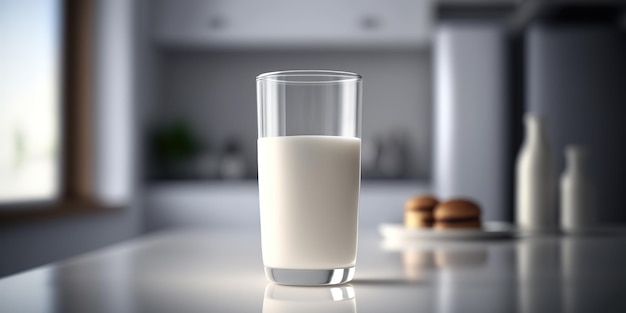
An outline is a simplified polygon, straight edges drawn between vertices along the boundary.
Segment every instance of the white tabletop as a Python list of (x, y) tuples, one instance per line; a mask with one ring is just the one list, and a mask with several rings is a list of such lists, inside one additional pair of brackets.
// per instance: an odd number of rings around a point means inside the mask
[(339, 287), (290, 287), (271, 284), (264, 278), (258, 231), (167, 231), (147, 236), (86, 255), (0, 279), (0, 312), (361, 312), (626, 312), (626, 237), (615, 235), (579, 237), (546, 237), (483, 241), (422, 241), (406, 245), (385, 241), (373, 231), (360, 233), (356, 276), (353, 282)]

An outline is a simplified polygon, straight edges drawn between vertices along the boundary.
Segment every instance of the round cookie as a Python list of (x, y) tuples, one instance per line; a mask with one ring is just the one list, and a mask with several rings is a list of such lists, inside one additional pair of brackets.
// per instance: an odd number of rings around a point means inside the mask
[(424, 195), (420, 196), (416, 196), (409, 199), (405, 202), (405, 211), (415, 211), (432, 212), (434, 208), (438, 205), (439, 201), (434, 196), (428, 195)]
[(473, 201), (466, 199), (453, 199), (441, 203), (435, 208), (433, 216), (435, 228), (439, 229), (460, 228), (481, 228), (480, 215), (481, 214), (479, 206)]
[(407, 211), (404, 214), (404, 223), (405, 227), (414, 228), (428, 228), (432, 227), (433, 223), (433, 218), (431, 212)]
[(439, 202), (435, 197), (428, 195), (420, 196), (413, 197), (406, 201), (405, 205), (404, 220), (404, 226), (412, 228), (424, 228), (431, 227), (433, 222), (433, 211)]

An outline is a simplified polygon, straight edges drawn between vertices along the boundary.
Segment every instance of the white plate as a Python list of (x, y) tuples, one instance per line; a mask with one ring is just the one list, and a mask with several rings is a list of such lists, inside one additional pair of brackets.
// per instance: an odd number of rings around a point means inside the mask
[(469, 239), (473, 240), (480, 239), (498, 239), (511, 237), (515, 235), (515, 228), (512, 224), (504, 222), (492, 222), (484, 222), (482, 229), (444, 229), (418, 228), (407, 228), (400, 224), (381, 224), (379, 227), (379, 232), (386, 240), (410, 240), (425, 239), (429, 240), (452, 239)]

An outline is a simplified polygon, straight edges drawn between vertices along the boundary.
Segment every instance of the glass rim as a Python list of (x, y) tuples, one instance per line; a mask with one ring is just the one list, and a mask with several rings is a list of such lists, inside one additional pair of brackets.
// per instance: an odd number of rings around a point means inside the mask
[[(263, 73), (256, 77), (257, 81), (268, 81), (277, 83), (296, 84), (330, 84), (361, 81), (363, 76), (352, 72), (328, 70), (285, 70), (283, 71), (278, 71)], [(319, 78), (319, 80), (307, 80), (297, 79), (298, 77), (303, 78), (305, 77), (310, 78), (312, 77)], [(291, 77), (295, 79), (290, 79)]]

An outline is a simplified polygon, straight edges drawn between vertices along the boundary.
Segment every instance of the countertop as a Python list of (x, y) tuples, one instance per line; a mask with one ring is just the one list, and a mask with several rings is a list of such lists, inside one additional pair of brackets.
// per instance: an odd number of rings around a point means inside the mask
[(95, 252), (0, 279), (0, 312), (279, 312), (561, 312), (626, 312), (626, 236), (615, 234), (570, 237), (554, 236), (482, 241), (425, 241), (404, 245), (385, 241), (374, 231), (361, 231), (355, 279), (349, 284), (330, 287), (292, 287), (275, 285), (264, 278), (258, 231), (217, 230), (179, 230), (148, 235)]

